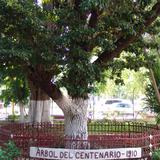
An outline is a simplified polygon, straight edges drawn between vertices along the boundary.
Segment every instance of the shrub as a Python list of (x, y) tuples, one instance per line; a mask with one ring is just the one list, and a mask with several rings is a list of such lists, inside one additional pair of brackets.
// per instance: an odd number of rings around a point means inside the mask
[(19, 155), (20, 157), (20, 151), (16, 146), (14, 143), (15, 142), (9, 141), (10, 142), (6, 143), (4, 147), (0, 147), (0, 160), (12, 160), (18, 157)]
[(18, 115), (9, 115), (8, 118), (8, 120), (13, 122), (18, 121), (19, 117)]
[(152, 155), (152, 160), (160, 160), (160, 150), (158, 149), (159, 150), (155, 150)]

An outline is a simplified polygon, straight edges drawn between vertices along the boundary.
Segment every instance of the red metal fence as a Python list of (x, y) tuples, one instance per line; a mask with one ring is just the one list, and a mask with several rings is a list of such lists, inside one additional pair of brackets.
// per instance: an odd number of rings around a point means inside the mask
[[(84, 141), (76, 139), (67, 139), (64, 135), (64, 126), (63, 122), (59, 123), (58, 122), (54, 123), (40, 123), (32, 124), (28, 123), (22, 124), (18, 124), (12, 123), (0, 126), (0, 144), (2, 145), (9, 140), (13, 140), (16, 144), (21, 150), (22, 155), (20, 159), (33, 159), (29, 157), (29, 148), (32, 146), (40, 147), (55, 148), (65, 148), (67, 143), (71, 141), (75, 143), (69, 143), (73, 145), (72, 148), (76, 148), (89, 149), (95, 149), (118, 148), (127, 148), (138, 147), (142, 148), (142, 158), (150, 159), (150, 152), (160, 147), (160, 131), (158, 125), (152, 125), (144, 123), (126, 122), (100, 122), (88, 123), (88, 131), (89, 135), (87, 141)], [(37, 160), (39, 159), (34, 159)]]

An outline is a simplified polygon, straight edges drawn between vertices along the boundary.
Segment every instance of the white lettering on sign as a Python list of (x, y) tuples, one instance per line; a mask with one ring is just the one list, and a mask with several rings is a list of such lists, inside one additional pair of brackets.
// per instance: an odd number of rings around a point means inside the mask
[(72, 149), (48, 148), (34, 147), (30, 147), (30, 157), (35, 158), (39, 158), (48, 159), (53, 160), (51, 159), (57, 160), (61, 159), (62, 160), (92, 160), (101, 160), (124, 159), (128, 159), (141, 158), (142, 150), (141, 148), (124, 148), (106, 149), (100, 149), (94, 150), (96, 149), (88, 150), (77, 150), (79, 149), (74, 150)]

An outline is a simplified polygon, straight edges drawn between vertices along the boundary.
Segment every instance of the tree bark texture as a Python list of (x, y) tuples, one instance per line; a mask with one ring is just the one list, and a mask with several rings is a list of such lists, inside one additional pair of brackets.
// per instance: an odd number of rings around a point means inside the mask
[(30, 101), (29, 116), (29, 122), (35, 123), (36, 122), (49, 122), (50, 120), (50, 100), (32, 100)]
[(42, 90), (38, 87), (34, 85), (34, 84), (30, 82), (29, 86), (31, 91), (30, 101), (29, 114), (29, 122), (33, 122), (31, 123), (38, 122), (46, 122), (50, 121), (50, 99), (48, 95)]
[(24, 108), (24, 104), (20, 102), (19, 104), (20, 114), (20, 122), (23, 123), (25, 122), (25, 117)]
[(66, 144), (66, 148), (78, 148), (76, 149), (83, 148), (89, 148), (89, 145), (86, 140), (88, 139), (87, 122), (87, 101), (81, 98), (73, 99), (72, 99), (64, 96), (58, 100), (55, 101), (57, 104), (62, 110), (64, 114), (65, 122), (65, 132)]

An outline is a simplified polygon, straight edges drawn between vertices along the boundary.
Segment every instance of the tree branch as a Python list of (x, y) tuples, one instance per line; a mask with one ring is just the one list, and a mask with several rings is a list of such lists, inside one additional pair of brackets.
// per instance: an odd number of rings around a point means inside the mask
[(74, 8), (77, 10), (79, 10), (79, 6), (81, 2), (81, 0), (76, 0), (74, 1), (75, 5), (74, 3)]
[(39, 87), (40, 88), (50, 97), (54, 100), (56, 100), (62, 97), (62, 93), (58, 87), (54, 84), (51, 81), (52, 74), (50, 74), (46, 72), (43, 70), (41, 69), (43, 68), (37, 69), (36, 69), (32, 67), (28, 67), (29, 71), (28, 78), (34, 85)]
[(146, 18), (144, 25), (145, 26), (142, 26), (139, 30), (136, 35), (133, 35), (126, 38), (121, 37), (115, 44), (116, 48), (114, 50), (110, 51), (105, 51), (102, 53), (101, 54), (98, 58), (94, 63), (94, 64), (102, 66), (104, 66), (110, 61), (114, 59), (112, 58), (119, 57), (121, 52), (125, 49), (132, 43), (136, 41), (140, 35), (144, 33), (146, 28), (150, 25), (151, 25), (152, 22), (155, 21), (158, 16), (159, 16), (160, 12), (160, 2), (157, 2), (153, 7), (149, 14), (150, 16)]
[(92, 28), (96, 26), (98, 19), (98, 14), (96, 10), (92, 10), (91, 13), (91, 15), (88, 26)]
[(152, 69), (149, 69), (150, 77), (152, 83), (155, 93), (159, 106), (160, 104), (160, 95), (159, 91), (155, 78), (154, 74)]

